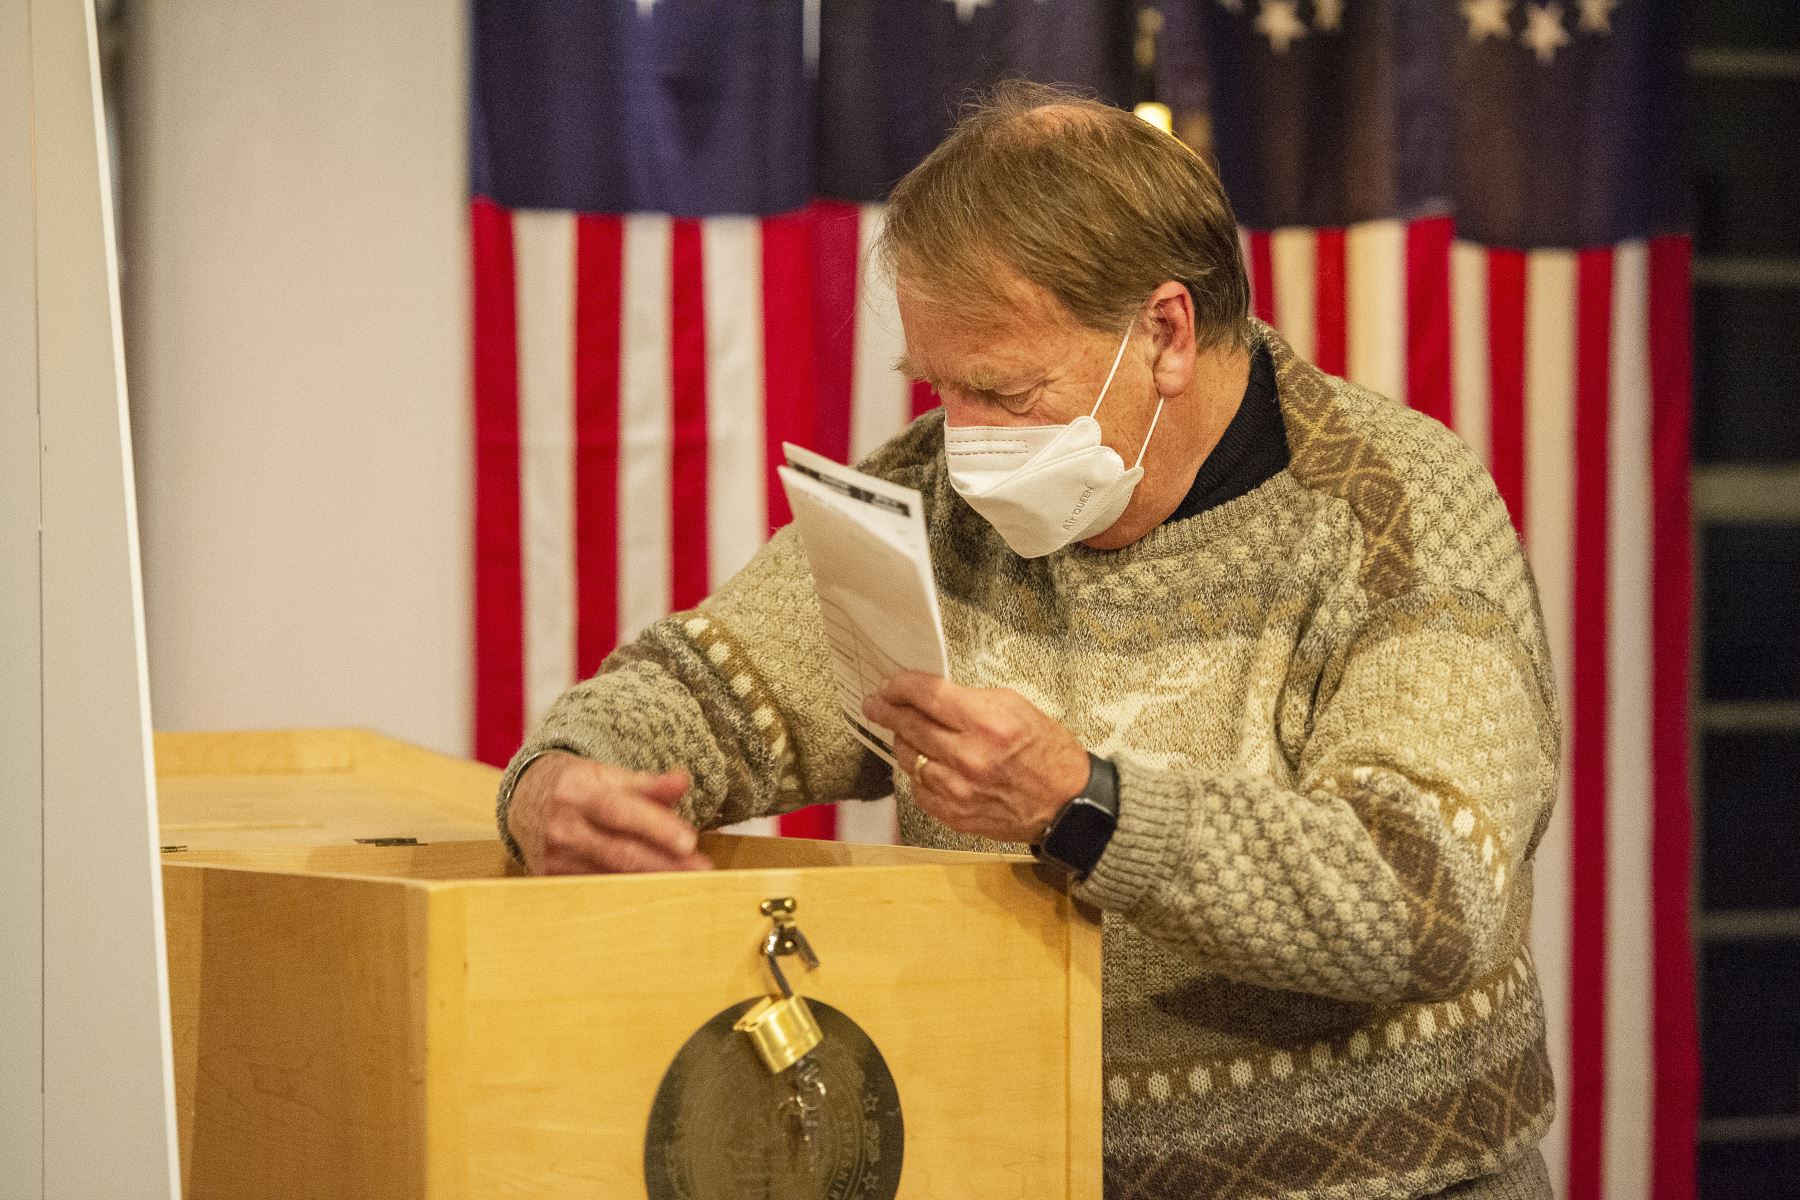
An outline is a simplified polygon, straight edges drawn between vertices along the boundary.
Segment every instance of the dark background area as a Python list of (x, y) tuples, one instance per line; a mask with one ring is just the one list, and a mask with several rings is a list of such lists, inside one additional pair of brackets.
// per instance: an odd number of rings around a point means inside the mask
[(1699, 1193), (1704, 1199), (1800, 1197), (1800, 412), (1800, 29), (1800, 5), (1791, 0), (1730, 4), (1693, 0), (1688, 7), (1688, 78), (1695, 142), (1695, 401), (1694, 452), (1697, 630), (1694, 773), (1699, 830), (1696, 893), (1703, 1073)]

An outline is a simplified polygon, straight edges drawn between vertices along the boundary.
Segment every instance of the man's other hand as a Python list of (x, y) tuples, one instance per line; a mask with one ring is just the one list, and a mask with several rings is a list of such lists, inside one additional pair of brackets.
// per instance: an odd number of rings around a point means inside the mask
[(682, 770), (653, 775), (592, 761), (570, 753), (552, 752), (533, 761), (517, 781), (506, 819), (532, 874), (550, 875), (711, 869), (711, 862), (696, 851), (696, 828), (671, 810), (689, 787), (689, 778)]
[(863, 705), (864, 717), (895, 732), (894, 753), (898, 765), (912, 778), (914, 798), (921, 808), (955, 830), (1007, 842), (1036, 842), (1053, 815), (1085, 786), (1089, 769), (1088, 754), (1074, 734), (1012, 689), (971, 689), (937, 677), (914, 673), (897, 674)]

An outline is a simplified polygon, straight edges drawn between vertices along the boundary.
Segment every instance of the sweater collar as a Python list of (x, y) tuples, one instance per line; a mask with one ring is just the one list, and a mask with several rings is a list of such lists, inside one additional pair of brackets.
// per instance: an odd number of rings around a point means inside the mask
[(1333, 388), (1330, 376), (1299, 357), (1273, 327), (1251, 317), (1249, 339), (1253, 358), (1264, 353), (1270, 362), (1276, 408), (1284, 435), (1283, 445), (1288, 464), (1242, 494), (1218, 502), (1184, 519), (1169, 519), (1132, 544), (1114, 550), (1100, 550), (1076, 543), (1042, 561), (1056, 569), (1066, 568), (1078, 576), (1095, 569), (1111, 571), (1136, 563), (1199, 551), (1244, 525), (1275, 520), (1302, 500), (1308, 493), (1290, 469), (1295, 405), (1307, 412), (1329, 403)]

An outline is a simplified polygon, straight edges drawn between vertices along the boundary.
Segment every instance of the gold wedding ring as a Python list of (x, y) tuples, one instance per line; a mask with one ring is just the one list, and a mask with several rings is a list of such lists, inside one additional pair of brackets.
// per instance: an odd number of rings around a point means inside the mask
[(926, 755), (922, 753), (917, 753), (913, 773), (916, 781), (922, 785), (923, 781), (923, 771), (930, 761)]

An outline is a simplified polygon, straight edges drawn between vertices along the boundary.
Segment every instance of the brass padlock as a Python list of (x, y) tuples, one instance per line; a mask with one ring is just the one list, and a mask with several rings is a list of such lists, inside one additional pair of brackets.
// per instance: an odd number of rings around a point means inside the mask
[(823, 1032), (803, 997), (795, 995), (765, 997), (735, 1022), (734, 1029), (749, 1036), (759, 1056), (773, 1074), (786, 1070), (815, 1049), (823, 1041)]
[(779, 993), (763, 998), (734, 1023), (734, 1030), (748, 1035), (761, 1059), (772, 1073), (782, 1073), (808, 1055), (823, 1042), (823, 1032), (803, 997), (794, 994), (778, 961), (782, 955), (797, 954), (808, 968), (817, 968), (819, 960), (792, 917), (798, 905), (792, 898), (765, 900), (760, 910), (775, 923), (764, 941), (763, 954)]

